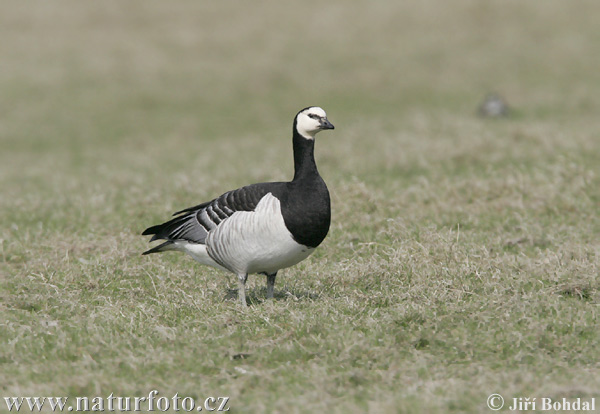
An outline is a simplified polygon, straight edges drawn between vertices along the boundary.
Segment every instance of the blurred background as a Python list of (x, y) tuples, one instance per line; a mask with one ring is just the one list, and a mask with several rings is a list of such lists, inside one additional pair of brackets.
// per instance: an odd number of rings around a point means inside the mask
[[(339, 127), (339, 133), (319, 149), (322, 155), (345, 151), (341, 147), (362, 146), (351, 138), (360, 134), (361, 141), (397, 139), (399, 134), (419, 134), (419, 128), (445, 128), (444, 122), (471, 121), (479, 104), (490, 91), (501, 94), (513, 108), (513, 116), (520, 121), (556, 127), (575, 121), (594, 123), (599, 106), (600, 64), (594, 2), (582, 2), (575, 6), (559, 1), (546, 1), (544, 5), (514, 1), (402, 2), (299, 2), (288, 4), (266, 1), (244, 6), (226, 1), (217, 4), (141, 2), (70, 3), (68, 7), (49, 4), (13, 4), (2, 11), (0, 86), (2, 163), (0, 174), (3, 185), (48, 174), (115, 167), (139, 171), (140, 165), (153, 164), (165, 173), (165, 164), (178, 163), (188, 169), (201, 167), (205, 157), (229, 157), (221, 151), (203, 152), (206, 141), (225, 140), (229, 146), (261, 146), (269, 157), (287, 156), (290, 122), (297, 110), (311, 104), (323, 106)], [(364, 145), (362, 163), (378, 163), (392, 154), (375, 145)], [(429, 131), (419, 139), (430, 139), (436, 132)], [(363, 166), (335, 166), (351, 170)]]

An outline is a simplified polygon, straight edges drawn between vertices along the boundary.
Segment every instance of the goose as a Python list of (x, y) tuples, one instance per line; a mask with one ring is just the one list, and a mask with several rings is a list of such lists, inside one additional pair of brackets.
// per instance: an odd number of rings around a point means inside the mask
[(324, 181), (318, 172), (314, 157), (315, 136), (319, 131), (334, 129), (323, 108), (312, 106), (299, 111), (293, 121), (293, 144), (294, 176), (290, 182), (272, 182), (252, 184), (227, 192), (212, 200), (174, 213), (174, 218), (164, 223), (147, 228), (141, 235), (152, 235), (150, 241), (165, 240), (164, 242), (142, 253), (144, 255), (167, 251), (179, 251), (187, 254), (200, 263), (237, 274), (239, 304), (246, 306), (246, 282), (249, 274), (264, 274), (267, 278), (267, 298), (272, 299), (277, 271), (292, 266), (307, 258), (325, 238), (330, 227), (331, 213), (329, 192)]

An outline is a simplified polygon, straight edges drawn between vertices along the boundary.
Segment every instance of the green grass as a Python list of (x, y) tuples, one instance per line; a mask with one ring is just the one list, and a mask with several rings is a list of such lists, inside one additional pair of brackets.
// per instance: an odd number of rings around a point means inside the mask
[[(0, 15), (0, 380), (0, 396), (146, 396), (154, 388), (163, 396), (229, 396), (231, 412), (389, 412), (432, 413), (487, 412), (486, 399), (493, 392), (512, 397), (600, 397), (599, 341), (600, 127), (600, 39), (595, 18), (600, 9), (593, 1), (573, 6), (554, 0), (541, 4), (512, 1), (470, 2), (345, 2), (173, 4), (150, 2), (57, 5), (13, 3)], [(291, 179), (291, 121), (296, 111), (307, 105), (322, 105), (337, 130), (317, 136), (317, 163), (332, 193), (333, 221), (329, 237), (310, 259), (279, 274), (274, 302), (265, 301), (264, 276), (250, 276), (248, 310), (237, 306), (235, 277), (198, 265), (178, 253), (140, 257), (148, 245), (139, 232), (176, 211), (250, 182)], [(506, 120), (477, 119), (476, 106), (490, 89), (505, 95), (514, 111)]]

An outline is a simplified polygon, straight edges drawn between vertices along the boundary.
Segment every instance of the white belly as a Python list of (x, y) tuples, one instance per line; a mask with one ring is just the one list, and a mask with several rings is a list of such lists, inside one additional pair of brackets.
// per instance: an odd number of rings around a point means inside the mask
[(214, 260), (235, 273), (255, 273), (264, 272), (273, 273), (280, 269), (294, 265), (308, 257), (315, 250), (294, 241), (284, 222), (279, 200), (270, 193), (262, 198), (254, 212), (236, 212), (215, 229), (209, 232), (206, 242), (207, 251)]
[(230, 270), (223, 267), (213, 260), (208, 253), (206, 245), (203, 244), (193, 243), (186, 241), (175, 241), (171, 249), (183, 252), (188, 254), (194, 259), (200, 263), (218, 268), (222, 270)]

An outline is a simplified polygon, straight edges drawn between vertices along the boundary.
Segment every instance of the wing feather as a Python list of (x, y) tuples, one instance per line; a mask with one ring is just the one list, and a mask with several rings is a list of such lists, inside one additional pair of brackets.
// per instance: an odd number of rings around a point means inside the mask
[(146, 235), (153, 235), (150, 241), (162, 239), (172, 242), (179, 240), (183, 240), (195, 243), (205, 244), (208, 233), (230, 217), (237, 211), (254, 211), (260, 200), (269, 192), (276, 194), (280, 192), (285, 183), (262, 183), (248, 186), (235, 190), (227, 192), (210, 201), (176, 212), (173, 219), (162, 224), (148, 228), (141, 234)]

